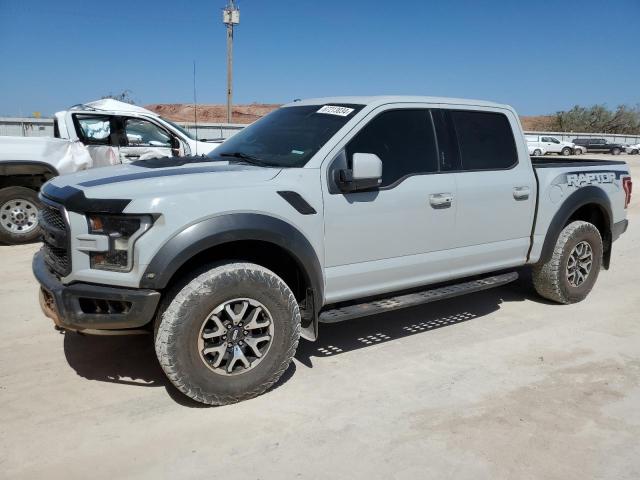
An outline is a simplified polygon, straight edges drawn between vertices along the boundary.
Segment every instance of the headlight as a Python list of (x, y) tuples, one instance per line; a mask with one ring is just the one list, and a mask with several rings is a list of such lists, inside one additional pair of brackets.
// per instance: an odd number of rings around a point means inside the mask
[(108, 237), (108, 250), (103, 252), (90, 252), (90, 268), (96, 269), (125, 272), (131, 271), (133, 264), (133, 247), (136, 240), (153, 224), (153, 219), (147, 215), (123, 215), (89, 214), (87, 217), (90, 234), (101, 234)]

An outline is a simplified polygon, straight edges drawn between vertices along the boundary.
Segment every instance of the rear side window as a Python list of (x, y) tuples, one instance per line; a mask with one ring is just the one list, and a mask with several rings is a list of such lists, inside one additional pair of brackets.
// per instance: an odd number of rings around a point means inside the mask
[(354, 153), (372, 153), (377, 155), (383, 163), (381, 187), (388, 186), (409, 175), (438, 172), (438, 159), (434, 132), (429, 111), (425, 110), (396, 110), (383, 112), (368, 123), (351, 141), (346, 148), (347, 157), (350, 164)]
[(511, 127), (506, 116), (498, 113), (474, 111), (451, 111), (451, 117), (454, 123), (460, 151), (462, 170), (492, 170), (507, 169), (517, 164), (518, 159), (516, 147)]
[(92, 116), (76, 115), (75, 118), (78, 135), (85, 144), (102, 145), (109, 145), (111, 136), (111, 117), (102, 115), (100, 116)]

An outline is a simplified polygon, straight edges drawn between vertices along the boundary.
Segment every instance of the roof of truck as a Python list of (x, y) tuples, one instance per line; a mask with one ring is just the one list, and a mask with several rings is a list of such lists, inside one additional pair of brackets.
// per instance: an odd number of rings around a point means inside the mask
[(314, 98), (299, 100), (286, 104), (284, 107), (300, 105), (342, 104), (381, 105), (389, 103), (423, 103), (478, 106), (512, 109), (510, 106), (481, 100), (442, 97), (398, 95), (384, 95), (382, 96), (348, 96), (328, 97)]
[(136, 113), (157, 116), (159, 115), (142, 107), (123, 102), (113, 99), (107, 98), (72, 106), (69, 110), (81, 110), (90, 111), (95, 110), (113, 112), (123, 112)]

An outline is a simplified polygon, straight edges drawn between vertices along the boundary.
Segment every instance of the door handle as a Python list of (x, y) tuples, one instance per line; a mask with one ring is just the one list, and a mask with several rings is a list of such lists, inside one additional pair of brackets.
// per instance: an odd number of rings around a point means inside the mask
[(453, 195), (450, 193), (440, 193), (436, 194), (431, 194), (429, 197), (429, 202), (432, 207), (436, 209), (443, 208), (448, 208), (451, 206), (453, 199)]
[(527, 186), (523, 186), (519, 187), (514, 187), (513, 192), (513, 196), (515, 200), (525, 200), (529, 198), (530, 192), (530, 188)]

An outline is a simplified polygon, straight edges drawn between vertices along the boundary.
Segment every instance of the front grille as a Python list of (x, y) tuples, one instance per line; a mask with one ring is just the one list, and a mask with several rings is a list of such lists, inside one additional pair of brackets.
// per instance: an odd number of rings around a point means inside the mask
[(45, 205), (44, 205), (41, 211), (41, 221), (46, 224), (54, 227), (60, 230), (66, 230), (66, 224), (62, 213), (59, 209)]
[(44, 203), (39, 213), (39, 222), (43, 235), (43, 245), (44, 259), (51, 269), (57, 273), (64, 276), (69, 274), (71, 270), (71, 264), (69, 248), (69, 235), (67, 223), (61, 209), (51, 205)]

